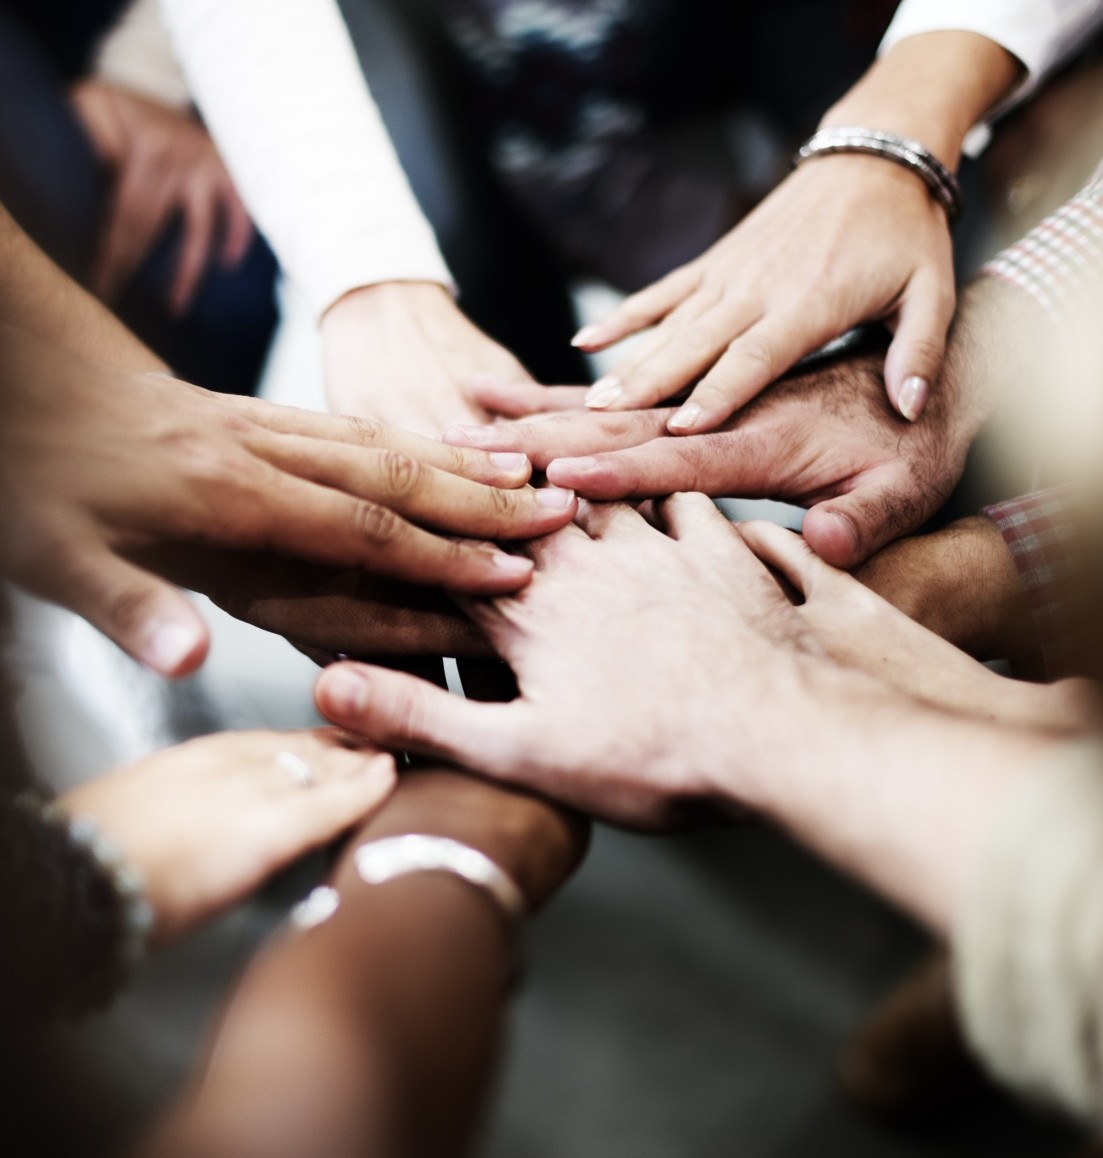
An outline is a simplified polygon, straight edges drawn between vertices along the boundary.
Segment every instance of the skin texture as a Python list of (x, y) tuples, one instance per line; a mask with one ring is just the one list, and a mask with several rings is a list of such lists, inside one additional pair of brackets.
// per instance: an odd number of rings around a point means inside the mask
[(511, 538), (543, 534), (571, 519), (575, 503), (567, 492), (523, 487), (529, 464), (517, 456), (496, 462), (487, 455), (464, 453), (368, 422), (358, 422), (216, 395), (160, 375), (137, 374), (87, 362), (0, 327), (1, 492), (11, 515), (0, 538), (0, 561), (16, 582), (85, 616), (135, 657), (166, 675), (185, 675), (201, 663), (208, 646), (207, 628), (186, 598), (169, 584), (128, 560), (127, 553), (157, 545), (186, 544), (298, 556), (317, 563), (420, 584), (448, 582), (460, 589), (504, 592), (528, 581), (532, 567), (484, 543), (455, 540), (452, 535)]
[[(615, 410), (654, 405), (692, 385), (688, 401), (667, 419), (671, 433), (690, 434), (714, 429), (806, 354), (860, 322), (883, 318), (896, 333), (886, 362), (886, 387), (892, 406), (910, 421), (921, 413), (940, 370), (955, 299), (950, 238), (946, 215), (917, 176), (881, 159), (848, 155), (812, 159), (787, 178), (760, 206), (702, 256), (625, 301), (610, 317), (578, 334), (576, 344), (594, 352), (653, 325), (656, 331), (595, 385), (587, 399), (590, 407)], [(920, 140), (950, 168), (956, 167), (965, 134), (1006, 91), (1017, 75), (1019, 64), (997, 44), (969, 32), (943, 32), (909, 38), (893, 47), (824, 119), (821, 125), (866, 125)]]
[[(535, 421), (447, 431), (445, 439), (450, 445), (522, 451), (559, 486), (568, 483), (582, 496), (596, 500), (655, 497), (679, 491), (698, 491), (714, 496), (771, 497), (810, 507), (803, 532), (818, 554), (837, 566), (854, 567), (890, 541), (918, 528), (942, 506), (960, 476), (976, 422), (960, 422), (957, 396), (947, 382), (919, 422), (909, 424), (893, 412), (885, 399), (880, 356), (871, 354), (777, 383), (715, 432), (678, 439), (666, 436), (667, 409), (604, 415), (565, 412)], [(535, 391), (519, 388), (495, 392), (496, 405), (517, 412), (540, 401)]]
[(112, 180), (111, 198), (91, 279), (92, 290), (109, 303), (121, 294), (146, 255), (177, 216), (182, 220), (183, 236), (177, 268), (169, 292), (169, 306), (177, 313), (186, 312), (210, 263), (216, 259), (226, 268), (233, 268), (244, 256), (253, 237), (252, 224), (210, 137), (190, 112), (175, 109), (99, 80), (87, 80), (73, 87), (71, 98), (75, 110)]
[[(464, 603), (517, 674), (521, 697), (509, 704), (470, 704), (399, 673), (348, 665), (330, 668), (318, 680), (317, 704), (333, 720), (372, 738), (470, 765), (488, 775), (553, 795), (617, 823), (651, 827), (668, 822), (686, 800), (711, 800), (723, 806), (751, 806), (785, 825), (822, 854), (876, 886), (938, 929), (947, 930), (995, 805), (1052, 747), (1063, 719), (1042, 731), (996, 720), (1004, 685), (975, 665), (950, 673), (975, 698), (966, 709), (941, 706), (942, 690), (924, 683), (922, 630), (886, 606), (874, 616), (883, 636), (858, 656), (834, 656), (846, 631), (860, 642), (870, 621), (862, 602), (876, 598), (850, 578), (829, 571), (810, 551), (796, 557), (784, 538), (758, 548), (806, 588), (808, 611), (798, 608), (740, 535), (702, 496), (676, 496), (660, 506), (666, 535), (626, 507), (586, 508), (576, 526), (529, 545), (539, 568), (533, 584), (516, 598)], [(930, 643), (933, 667), (944, 663), (944, 643)], [(838, 595), (836, 582), (858, 593), (853, 601)], [(886, 659), (895, 664), (892, 680), (885, 678)], [(826, 631), (837, 615), (840, 633)], [(983, 703), (989, 719), (972, 714)]]
[(472, 386), (482, 377), (532, 382), (523, 366), (510, 353), (486, 336), (465, 317), (445, 288), (433, 283), (393, 283), (365, 287), (344, 296), (327, 311), (321, 323), (330, 408), (337, 413), (374, 418), (393, 426), (434, 437), (453, 424), (489, 421), (489, 415), (472, 396)]
[(419, 873), (379, 886), (366, 886), (357, 876), (350, 854), (365, 840), (412, 832), (448, 836), (483, 851), (517, 881), (533, 909), (541, 906), (578, 864), (585, 850), (587, 827), (564, 811), (538, 799), (448, 771), (433, 769), (404, 774), (388, 805), (358, 832), (335, 867), (331, 882), (341, 894), (338, 912), (321, 926), (279, 937), (250, 967), (222, 1020), (201, 1075), (140, 1151), (144, 1158), (239, 1155), (267, 1158), (317, 1153), (333, 1158), (369, 1154), (450, 1156), (468, 1151), (497, 1055), (502, 1015), (515, 965), (512, 930), (478, 889), (440, 873)]
[[(174, 941), (243, 899), (267, 879), (305, 853), (328, 842), (379, 808), (395, 786), (394, 758), (359, 739), (332, 729), (308, 731), (228, 733), (204, 738), (159, 752), (91, 781), (61, 798), (60, 804), (71, 816), (90, 819), (124, 854), (128, 863), (143, 873), (155, 917), (152, 942), (159, 947)], [(279, 756), (290, 752), (306, 762), (315, 780), (308, 788), (297, 783)]]

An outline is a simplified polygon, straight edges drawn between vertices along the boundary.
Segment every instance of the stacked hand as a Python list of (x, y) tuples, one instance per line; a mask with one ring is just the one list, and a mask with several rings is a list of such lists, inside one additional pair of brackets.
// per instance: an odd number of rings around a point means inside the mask
[(44, 346), (14, 331), (0, 329), (0, 488), (9, 516), (0, 539), (0, 562), (16, 582), (83, 615), (134, 656), (166, 675), (193, 671), (207, 651), (207, 629), (184, 595), (128, 558), (135, 551), (155, 560), (152, 548), (185, 544), (299, 557), (332, 567), (353, 568), (391, 579), (485, 593), (512, 591), (529, 580), (532, 564), (481, 543), (456, 541), (452, 536), (513, 540), (548, 533), (571, 519), (576, 503), (568, 492), (526, 488), (530, 467), (521, 455), (460, 451), (382, 426), (215, 395), (169, 378), (110, 369)]

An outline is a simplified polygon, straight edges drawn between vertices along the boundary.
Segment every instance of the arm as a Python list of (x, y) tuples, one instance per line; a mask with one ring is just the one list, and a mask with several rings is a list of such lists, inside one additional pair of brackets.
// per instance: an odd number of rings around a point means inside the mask
[(359, 832), (338, 861), (331, 881), (340, 895), (336, 913), (318, 927), (284, 935), (248, 971), (219, 1026), (207, 1063), (190, 1093), (141, 1153), (162, 1156), (250, 1154), (262, 1158), (318, 1152), (329, 1156), (455, 1154), (467, 1151), (493, 1068), (516, 961), (512, 932), (495, 905), (470, 884), (440, 873), (417, 873), (374, 887), (358, 879), (351, 853), (366, 840), (412, 832), (452, 837), (485, 853), (518, 882), (532, 907), (539, 907), (576, 866), (585, 845), (585, 827), (551, 805), (450, 772), (430, 771), (404, 775), (389, 807)]
[(262, 0), (161, 0), (194, 96), (258, 225), (321, 321), (330, 405), (337, 412), (373, 417), (435, 437), (452, 422), (485, 421), (488, 416), (469, 396), (469, 384), (483, 373), (515, 382), (529, 379), (519, 362), (470, 323), (455, 304), (451, 278), (431, 230), (414, 197), (362, 75), (335, 0), (272, 5)]
[[(885, 318), (896, 330), (886, 363), (885, 385), (893, 407), (910, 421), (917, 419), (938, 376), (955, 301), (948, 217), (917, 175), (879, 157), (838, 155), (814, 158), (793, 172), (754, 212), (700, 258), (629, 299), (604, 321), (577, 338), (586, 349), (600, 349), (656, 322), (656, 331), (594, 388), (588, 405), (606, 410), (655, 405), (699, 378), (686, 403), (667, 420), (670, 433), (688, 435), (716, 428), (803, 356), (860, 322)], [(857, 124), (918, 139), (949, 168), (956, 167), (967, 131), (1012, 86), (1020, 68), (1015, 58), (997, 43), (974, 33), (950, 31), (909, 38), (893, 46), (824, 118), (823, 125)]]

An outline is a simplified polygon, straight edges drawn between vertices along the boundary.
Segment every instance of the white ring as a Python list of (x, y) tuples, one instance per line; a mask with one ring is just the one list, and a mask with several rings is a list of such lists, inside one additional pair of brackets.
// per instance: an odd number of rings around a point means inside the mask
[(276, 763), (288, 773), (297, 787), (308, 788), (316, 784), (316, 776), (307, 761), (297, 754), (286, 749), (276, 754)]

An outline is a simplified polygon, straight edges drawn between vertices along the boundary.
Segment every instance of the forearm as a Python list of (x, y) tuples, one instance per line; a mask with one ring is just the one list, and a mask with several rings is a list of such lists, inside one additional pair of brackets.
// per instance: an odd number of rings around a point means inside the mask
[(225, 1017), (199, 1087), (144, 1154), (162, 1156), (249, 1154), (258, 1158), (319, 1152), (330, 1156), (456, 1154), (466, 1150), (493, 1070), (499, 1026), (515, 964), (512, 931), (496, 904), (472, 885), (444, 874), (418, 873), (378, 886), (367, 885), (358, 877), (351, 853), (366, 840), (413, 832), (452, 837), (482, 851), (514, 877), (533, 906), (539, 904), (577, 862), (584, 841), (577, 823), (549, 804), (452, 773), (415, 773), (404, 777), (390, 804), (351, 840), (332, 877), (340, 898), (336, 914), (315, 928), (283, 936), (249, 970)]
[(0, 322), (28, 332), (47, 342), (90, 360), (138, 371), (165, 371), (166, 364), (149, 350), (97, 300), (69, 278), (38, 248), (4, 209), (0, 206)]
[(1007, 50), (985, 36), (963, 31), (941, 31), (910, 37), (892, 46), (836, 105), (825, 114), (821, 125), (866, 125), (920, 140), (951, 168), (956, 168), (967, 133), (1013, 86), (1023, 67)]

